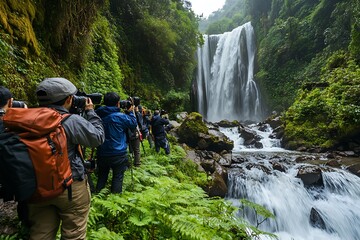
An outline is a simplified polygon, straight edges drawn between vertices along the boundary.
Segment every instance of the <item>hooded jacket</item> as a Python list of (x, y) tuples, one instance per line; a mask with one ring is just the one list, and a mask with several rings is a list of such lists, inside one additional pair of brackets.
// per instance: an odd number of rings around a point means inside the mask
[(136, 128), (137, 124), (136, 118), (133, 112), (131, 112), (128, 114), (121, 113), (119, 108), (115, 106), (103, 106), (96, 110), (96, 112), (102, 120), (105, 131), (105, 142), (97, 148), (97, 156), (110, 156), (125, 155), (127, 152), (127, 138), (126, 134), (128, 129), (133, 130)]

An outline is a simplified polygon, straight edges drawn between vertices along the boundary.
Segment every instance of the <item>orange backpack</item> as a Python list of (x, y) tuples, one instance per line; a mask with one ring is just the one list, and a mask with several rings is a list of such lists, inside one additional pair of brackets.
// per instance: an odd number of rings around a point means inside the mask
[[(7, 132), (13, 132), (19, 136), (20, 141), (26, 145), (29, 157), (32, 163), (36, 178), (36, 189), (30, 198), (31, 202), (51, 199), (62, 194), (65, 189), (69, 189), (69, 199), (71, 199), (71, 185), (73, 181), (70, 163), (68, 156), (66, 135), (62, 124), (71, 114), (62, 115), (53, 109), (47, 108), (9, 108), (3, 118), (4, 125)], [(12, 154), (17, 155), (16, 152)]]

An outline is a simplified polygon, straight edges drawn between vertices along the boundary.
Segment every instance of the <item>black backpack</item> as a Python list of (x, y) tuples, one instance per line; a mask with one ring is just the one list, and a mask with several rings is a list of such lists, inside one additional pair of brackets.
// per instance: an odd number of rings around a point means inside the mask
[[(19, 136), (11, 132), (5, 132), (1, 128), (0, 139), (0, 178), (2, 191), (4, 196), (4, 200), (13, 200), (15, 196), (15, 201), (23, 201), (29, 199), (36, 190), (36, 180), (35, 171), (28, 152), (27, 146), (21, 142)], [(11, 147), (12, 151), (7, 150)]]

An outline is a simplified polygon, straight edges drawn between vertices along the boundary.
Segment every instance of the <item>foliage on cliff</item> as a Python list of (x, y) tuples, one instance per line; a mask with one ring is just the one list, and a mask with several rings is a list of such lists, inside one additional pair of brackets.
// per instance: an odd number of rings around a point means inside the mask
[(195, 64), (194, 55), (200, 35), (197, 29), (197, 19), (192, 12), (182, 0), (161, 1), (147, 0), (137, 1), (133, 0), (127, 1), (105, 0), (41, 1), (29, 0), (22, 1), (8, 0), (0, 2), (0, 53), (2, 57), (0, 64), (0, 84), (10, 87), (17, 99), (28, 101), (30, 106), (36, 104), (36, 100), (33, 95), (36, 84), (46, 77), (62, 76), (68, 78), (80, 89), (87, 92), (98, 92), (117, 91), (123, 99), (129, 95), (137, 95), (154, 108), (166, 103), (168, 98), (176, 96), (180, 105), (180, 109), (189, 102), (187, 95), (183, 94), (189, 86)]
[(319, 146), (326, 149), (342, 146), (341, 147), (347, 149), (352, 147), (343, 144), (350, 143), (360, 138), (360, 67), (344, 53), (337, 53), (329, 59), (321, 77), (321, 84), (315, 85), (305, 85), (299, 92), (295, 102), (286, 112), (285, 142), (287, 143), (287, 148), (291, 148), (295, 149), (299, 146), (305, 146), (309, 148)]

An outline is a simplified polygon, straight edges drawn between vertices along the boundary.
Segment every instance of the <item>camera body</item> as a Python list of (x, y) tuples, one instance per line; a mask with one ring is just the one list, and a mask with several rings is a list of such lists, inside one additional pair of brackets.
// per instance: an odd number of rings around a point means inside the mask
[(140, 105), (140, 98), (136, 96), (135, 96), (133, 97), (132, 97), (135, 108), (136, 107)]
[(121, 100), (120, 103), (120, 108), (126, 110), (128, 110), (133, 104), (136, 107), (140, 105), (140, 98), (135, 96), (136, 97), (127, 97), (129, 98), (125, 100)]
[(24, 103), (26, 102), (20, 101), (13, 100), (12, 103), (12, 107), (15, 108), (25, 108), (26, 104)]
[(98, 93), (86, 94), (85, 92), (81, 92), (79, 91), (73, 96), (73, 100), (72, 105), (70, 111), (72, 113), (76, 113), (78, 114), (84, 111), (86, 103), (87, 98), (89, 98), (91, 99), (93, 104), (96, 105), (101, 103), (102, 99), (102, 94)]
[(126, 110), (130, 109), (130, 108), (132, 105), (132, 101), (128, 100), (121, 100), (120, 103), (120, 108)]

